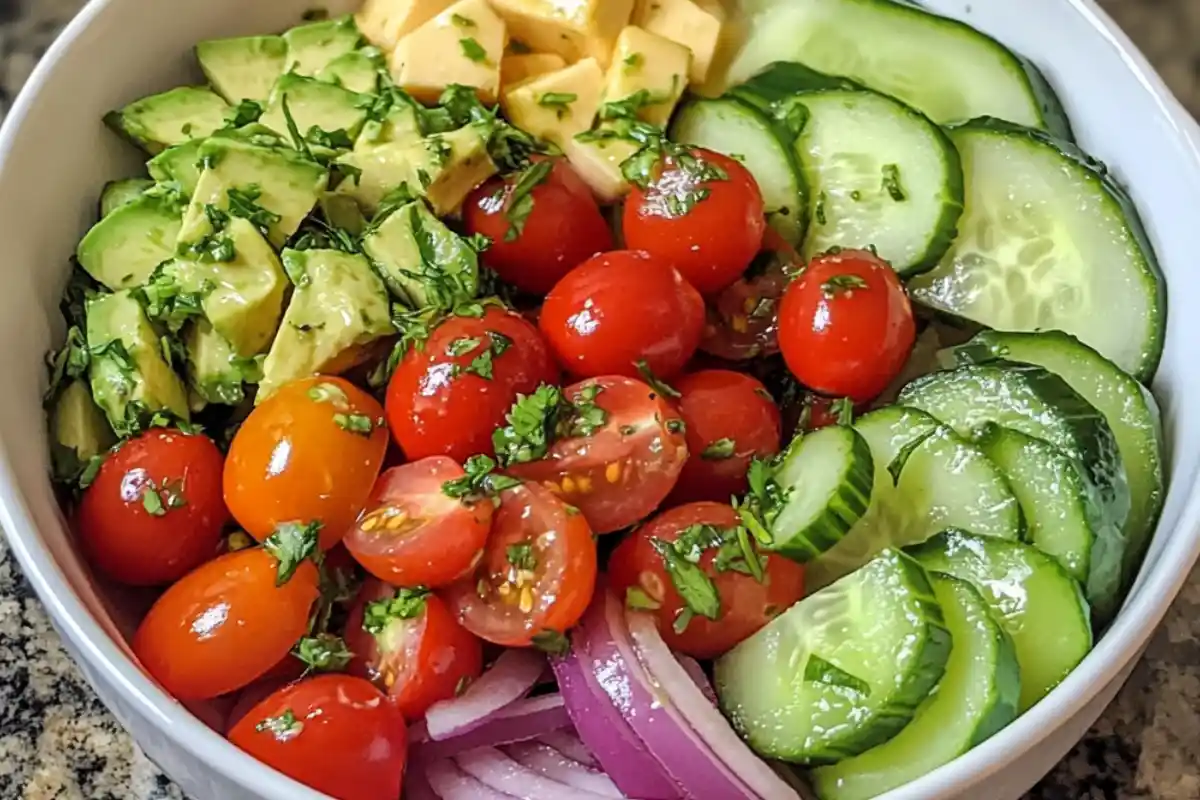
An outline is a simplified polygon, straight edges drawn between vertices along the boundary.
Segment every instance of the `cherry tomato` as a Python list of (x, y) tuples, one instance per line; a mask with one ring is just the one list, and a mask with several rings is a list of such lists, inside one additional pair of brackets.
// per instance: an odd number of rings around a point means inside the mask
[[(557, 441), (542, 460), (510, 466), (509, 472), (515, 476), (539, 482), (580, 510), (594, 532), (603, 535), (626, 527), (650, 515), (674, 488), (688, 456), (687, 441), (679, 412), (647, 383), (616, 376), (588, 380), (565, 389), (564, 396), (578, 406), (593, 404), (603, 411), (603, 423), (588, 435)], [(595, 391), (593, 400), (585, 400)]]
[(425, 590), (398, 590), (377, 580), (369, 580), (362, 589), (358, 603), (348, 617), (343, 637), (349, 650), (356, 654), (350, 671), (372, 681), (384, 691), (409, 721), (420, 720), (432, 704), (453, 698), (482, 673), (483, 658), (482, 641), (460, 625), (444, 601)]
[(79, 509), (79, 535), (90, 562), (116, 581), (134, 586), (153, 586), (171, 583), (217, 555), (223, 527), (230, 517), (222, 497), (221, 480), (224, 458), (213, 442), (205, 436), (183, 434), (177, 430), (155, 429), (127, 442), (105, 461), (91, 486), (84, 492)]
[[(608, 566), (610, 584), (631, 606), (655, 611), (663, 638), (672, 650), (700, 659), (716, 658), (736, 646), (804, 596), (804, 568), (780, 555), (760, 555), (749, 535), (738, 536), (740, 521), (736, 511), (729, 504), (695, 503), (664, 512), (628, 536), (612, 554)], [(706, 608), (690, 609), (675, 587), (668, 562), (698, 565), (707, 576), (720, 603)], [(761, 580), (752, 574), (750, 558), (757, 558), (762, 567)], [(715, 620), (704, 615), (712, 612)]]
[[(530, 170), (505, 178), (496, 178), (482, 185), (469, 196), (464, 206), (465, 223), (470, 234), (482, 234), (492, 239), (492, 245), (483, 255), (483, 262), (504, 280), (529, 293), (544, 295), (573, 268), (595, 255), (613, 249), (612, 235), (589, 188), (573, 171), (564, 158), (538, 161)], [(524, 183), (540, 178), (539, 182), (526, 192)], [(514, 223), (514, 218), (520, 220), (524, 206), (530, 204), (523, 222)]]
[(705, 500), (726, 502), (734, 495), (744, 493), (748, 487), (746, 476), (751, 460), (756, 457), (770, 457), (779, 452), (782, 431), (780, 411), (764, 386), (756, 379), (740, 373), (722, 370), (708, 370), (687, 375), (675, 382), (675, 387), (682, 396), (675, 401), (685, 422), (689, 457), (672, 497), (673, 503)]
[(145, 669), (170, 693), (183, 701), (208, 699), (244, 687), (276, 667), (307, 630), (311, 607), (318, 596), (318, 569), (309, 561), (301, 562), (289, 580), (277, 587), (279, 561), (264, 549), (254, 548), (227, 554), (200, 567), (169, 588), (152, 607), (134, 635), (133, 649)]
[(452, 316), (436, 327), (423, 347), (411, 349), (397, 369), (388, 388), (387, 411), (395, 440), (410, 461), (442, 454), (462, 463), (471, 456), (492, 451), (492, 431), (502, 424), (518, 394), (532, 393), (541, 383), (557, 383), (558, 371), (538, 330), (519, 315), (498, 306), (488, 307), (482, 318)]
[(802, 260), (795, 250), (772, 229), (767, 227), (761, 251), (744, 275), (713, 298), (709, 306), (706, 326), (700, 348), (704, 352), (730, 361), (740, 361), (778, 353), (778, 315), (780, 301), (793, 274), (802, 269)]
[(325, 551), (337, 544), (359, 514), (381, 469), (388, 442), (383, 409), (371, 396), (341, 378), (321, 376), (289, 383), (257, 407), (243, 423), (230, 448), (224, 475), (225, 499), (234, 516), (250, 535), (262, 542), (284, 522), (322, 523), (321, 546)]
[(839, 423), (841, 416), (846, 411), (845, 404), (850, 403), (849, 411), (854, 418), (866, 409), (866, 404), (855, 406), (845, 398), (838, 399), (830, 398), (810, 393), (805, 399), (805, 406), (808, 411), (808, 415), (804, 430), (811, 431)]
[(638, 376), (638, 363), (643, 361), (658, 376), (667, 380), (680, 372), (697, 349), (704, 327), (704, 299), (672, 268), (654, 256), (634, 251), (617, 251), (594, 258), (571, 272), (551, 291), (541, 312), (540, 327), (564, 367), (579, 378), (606, 375)]
[(594, 592), (597, 573), (597, 554), (591, 531), (583, 515), (538, 484), (527, 484), (504, 491), (482, 564), (473, 576), (444, 591), (443, 595), (465, 628), (486, 641), (503, 646), (519, 647), (552, 642), (576, 624), (586, 609)]
[(407, 730), (401, 714), (374, 686), (360, 678), (343, 675), (323, 675), (286, 686), (254, 707), (230, 730), (229, 741), (260, 761), (319, 792), (341, 800), (394, 800), (400, 796), (407, 757)]
[(766, 228), (764, 204), (760, 189), (750, 172), (736, 160), (711, 151), (697, 148), (678, 155), (669, 155), (654, 168), (648, 188), (634, 187), (625, 205), (623, 227), (627, 247), (655, 254), (678, 269), (689, 282), (704, 294), (714, 294), (729, 286), (745, 272), (759, 249)]
[(911, 305), (900, 279), (885, 261), (866, 251), (842, 251), (817, 257), (788, 288), (781, 307), (779, 336), (783, 355), (791, 372), (806, 386), (823, 394), (866, 403), (884, 391), (903, 367), (913, 347), (916, 332)]

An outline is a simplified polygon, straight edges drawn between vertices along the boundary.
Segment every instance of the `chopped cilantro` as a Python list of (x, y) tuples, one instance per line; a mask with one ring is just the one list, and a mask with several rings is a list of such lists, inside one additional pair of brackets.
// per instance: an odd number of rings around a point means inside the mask
[(531, 540), (510, 545), (506, 549), (506, 559), (515, 569), (532, 572), (537, 569), (538, 562)]
[(570, 651), (571, 646), (569, 637), (564, 633), (547, 629), (533, 637), (531, 641), (534, 647), (548, 654), (559, 656), (566, 656)]
[(571, 112), (570, 105), (578, 100), (578, 95), (574, 93), (558, 92), (548, 92), (541, 95), (538, 99), (538, 104), (541, 106), (555, 109), (557, 118), (561, 120), (565, 118)]
[(292, 653), (305, 664), (308, 672), (337, 672), (345, 669), (354, 656), (342, 638), (328, 633), (323, 633), (316, 636), (301, 638)]
[(736, 443), (731, 438), (723, 438), (712, 442), (702, 451), (702, 459), (707, 460), (725, 460), (733, 457), (736, 449)]
[(264, 543), (265, 549), (278, 560), (276, 586), (282, 586), (288, 582), (302, 562), (315, 556), (318, 551), (319, 537), (323, 524), (315, 521), (307, 524), (292, 522), (280, 524), (274, 533), (269, 536)]
[(392, 597), (369, 603), (365, 606), (362, 627), (367, 632), (376, 635), (381, 634), (394, 619), (409, 620), (417, 618), (424, 612), (427, 598), (431, 595), (429, 590), (422, 587), (397, 589)]
[(255, 731), (261, 733), (270, 733), (277, 739), (281, 741), (288, 741), (299, 735), (304, 729), (304, 723), (297, 719), (292, 709), (288, 709), (276, 716), (266, 718), (256, 724)]
[(460, 499), (469, 504), (488, 498), (497, 497), (501, 492), (521, 484), (520, 480), (501, 474), (496, 474), (497, 464), (490, 456), (480, 454), (469, 458), (464, 466), (466, 474), (462, 477), (444, 483), (442, 487), (443, 493), (453, 498)]
[(887, 164), (882, 167), (882, 188), (895, 202), (902, 202), (906, 200), (907, 196), (901, 184), (899, 167), (895, 164)]
[(456, 26), (464, 28), (474, 28), (476, 24), (474, 20), (454, 12), (451, 16), (452, 21)]
[(694, 614), (713, 620), (719, 619), (721, 612), (720, 596), (710, 577), (704, 570), (681, 554), (675, 544), (656, 538), (651, 538), (650, 543), (663, 560), (664, 566), (673, 585), (688, 609)]
[(371, 437), (376, 427), (376, 422), (366, 415), (350, 413), (336, 413), (333, 418), (336, 425), (343, 430), (367, 438)]
[(256, 184), (252, 184), (245, 187), (232, 187), (227, 190), (229, 213), (235, 216), (243, 218), (249, 221), (266, 237), (271, 226), (281, 221), (281, 216), (265, 208), (258, 203), (262, 195), (261, 188)]
[(626, 607), (632, 610), (651, 611), (657, 610), (661, 608), (661, 603), (650, 596), (646, 591), (639, 587), (631, 586), (626, 589), (625, 601)]
[(841, 274), (830, 277), (822, 285), (822, 292), (827, 299), (832, 299), (839, 294), (849, 296), (855, 289), (868, 289), (868, 284), (861, 276), (850, 274)]
[(853, 401), (847, 397), (833, 401), (830, 407), (830, 412), (836, 417), (838, 425), (845, 426), (849, 426), (853, 425), (855, 414), (855, 409)]
[(674, 399), (678, 399), (682, 396), (680, 392), (656, 376), (646, 360), (642, 359), (635, 363), (639, 373), (650, 387), (661, 396)]
[(307, 393), (310, 400), (320, 403), (329, 403), (340, 409), (349, 407), (349, 398), (343, 389), (338, 384), (326, 381), (312, 386)]
[(505, 213), (509, 223), (509, 228), (505, 236), (506, 243), (516, 241), (523, 233), (526, 222), (534, 207), (533, 190), (547, 180), (553, 168), (553, 161), (543, 160), (532, 164), (518, 175), (509, 194), (507, 208)]
[(481, 64), (487, 62), (488, 58), (487, 51), (473, 38), (465, 38), (460, 40), (460, 45), (464, 56), (473, 62)]

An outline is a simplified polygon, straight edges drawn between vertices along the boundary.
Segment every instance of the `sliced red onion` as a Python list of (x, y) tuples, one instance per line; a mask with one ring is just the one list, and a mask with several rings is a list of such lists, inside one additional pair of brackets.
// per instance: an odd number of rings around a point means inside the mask
[(454, 762), (449, 760), (443, 760), (430, 763), (424, 766), (425, 779), (440, 800), (512, 800), (511, 796), (492, 789), (460, 770)]
[(719, 711), (708, 700), (662, 639), (655, 620), (647, 614), (623, 609), (636, 656), (661, 691), (662, 701), (676, 709), (690, 728), (758, 797), (782, 800), (799, 800), (798, 794), (743, 742)]
[(570, 728), (571, 720), (561, 695), (555, 694), (519, 700), (498, 712), (482, 725), (457, 736), (438, 741), (431, 740), (422, 726), (414, 726), (410, 731), (410, 742), (413, 746), (413, 759), (436, 760), (451, 757), (465, 751), (483, 747), (490, 747), (535, 739), (550, 733)]
[(553, 732), (539, 737), (539, 741), (552, 747), (567, 757), (590, 768), (601, 769), (599, 762), (588, 748), (573, 731), (563, 730)]
[(546, 665), (543, 655), (533, 650), (510, 649), (503, 652), (491, 668), (469, 687), (461, 696), (434, 704), (426, 714), (426, 726), (431, 739), (438, 741), (461, 735), (485, 723), (498, 712), (527, 695), (542, 675)]
[(698, 661), (688, 656), (676, 654), (679, 663), (690, 678), (714, 707), (719, 704), (714, 690), (706, 674)]
[(501, 748), (504, 753), (524, 767), (551, 780), (609, 798), (625, 798), (621, 792), (607, 775), (591, 770), (578, 762), (570, 759), (549, 745), (538, 742), (520, 742)]
[(606, 796), (567, 785), (545, 777), (523, 766), (495, 748), (481, 748), (457, 755), (454, 760), (459, 769), (482, 784), (501, 793), (526, 800), (605, 800)]

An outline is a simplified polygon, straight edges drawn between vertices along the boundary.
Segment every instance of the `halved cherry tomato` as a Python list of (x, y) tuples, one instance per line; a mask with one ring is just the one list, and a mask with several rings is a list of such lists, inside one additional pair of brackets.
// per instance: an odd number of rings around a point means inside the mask
[(444, 601), (425, 590), (398, 590), (377, 580), (369, 580), (363, 587), (357, 604), (348, 617), (343, 637), (349, 650), (356, 654), (351, 666), (352, 673), (371, 680), (384, 691), (410, 722), (421, 719), (434, 703), (453, 698), (482, 673), (483, 656), (481, 640), (461, 626)]
[(437, 455), (448, 456), (461, 463), (471, 456), (492, 451), (492, 432), (502, 423), (518, 394), (530, 394), (542, 383), (556, 383), (559, 373), (538, 330), (516, 313), (497, 306), (489, 306), (482, 317), (451, 316), (435, 328), (423, 346), (409, 351), (396, 371), (388, 388), (387, 408), (394, 438), (410, 461)]
[(704, 335), (700, 347), (703, 352), (731, 361), (742, 361), (778, 352), (778, 318), (780, 301), (793, 275), (802, 269), (803, 264), (799, 254), (769, 226), (764, 237), (761, 251), (744, 275), (710, 301)]
[(510, 474), (540, 483), (581, 511), (596, 534), (610, 533), (636, 523), (658, 507), (675, 486), (688, 455), (685, 427), (677, 410), (649, 385), (629, 378), (616, 376), (593, 379), (566, 388), (564, 397), (576, 404), (598, 390), (591, 402), (603, 411), (603, 423), (587, 436), (556, 441), (544, 459), (510, 466)]
[(483, 262), (504, 280), (529, 293), (544, 295), (572, 269), (595, 255), (613, 249), (612, 235), (589, 188), (573, 171), (564, 158), (538, 160), (529, 169), (506, 178), (497, 178), (487, 182), (473, 192), (464, 204), (464, 216), (468, 233), (488, 236), (493, 243), (482, 256)]
[(668, 155), (655, 167), (648, 188), (634, 187), (625, 205), (623, 228), (627, 246), (660, 257), (680, 271), (685, 278), (703, 294), (714, 294), (729, 286), (744, 273), (758, 251), (766, 228), (764, 203), (759, 187), (750, 172), (736, 160), (708, 150), (696, 148), (680, 154)]
[(668, 379), (679, 373), (698, 348), (704, 325), (704, 304), (700, 294), (674, 269), (659, 258), (641, 252), (617, 251), (593, 258), (567, 275), (550, 293), (543, 307), (539, 325), (564, 368), (580, 378), (607, 375), (638, 376), (641, 361), (657, 376)]
[(473, 576), (442, 592), (464, 627), (486, 641), (503, 646), (521, 647), (533, 644), (551, 644), (578, 622), (592, 598), (597, 577), (597, 554), (591, 531), (583, 515), (540, 485), (529, 483), (504, 491), (482, 564)]
[(359, 514), (380, 471), (388, 442), (383, 409), (372, 397), (342, 378), (322, 376), (289, 383), (257, 407), (243, 423), (231, 445), (224, 473), (225, 500), (237, 521), (260, 542), (272, 534), (281, 523), (322, 523), (321, 546), (325, 551), (337, 544)]
[(780, 311), (780, 344), (789, 369), (803, 384), (822, 394), (838, 397), (846, 396), (858, 403), (870, 401), (884, 391), (906, 363), (915, 341), (916, 331), (910, 302), (898, 276), (885, 261), (867, 251), (840, 251), (815, 258), (787, 290)]
[(79, 537), (91, 563), (116, 581), (134, 586), (153, 586), (171, 583), (217, 555), (223, 527), (229, 518), (221, 488), (224, 459), (212, 440), (204, 436), (184, 434), (176, 430), (155, 429), (127, 442), (105, 461), (91, 486), (84, 492), (79, 509)]
[(675, 382), (674, 386), (682, 396), (675, 401), (685, 422), (689, 457), (671, 498), (673, 502), (691, 502), (703, 500), (726, 502), (734, 495), (744, 493), (748, 487), (746, 475), (751, 461), (756, 457), (771, 457), (780, 451), (781, 416), (778, 408), (763, 384), (748, 375), (724, 370), (708, 370), (687, 375)]
[[(675, 651), (700, 659), (716, 658), (741, 643), (804, 596), (804, 568), (780, 555), (760, 555), (750, 535), (741, 530), (738, 514), (729, 504), (697, 503), (664, 512), (629, 535), (612, 554), (608, 566), (609, 583), (630, 606), (655, 612), (664, 641)], [(688, 606), (672, 579), (697, 567), (707, 580), (707, 590), (695, 573), (680, 576), (705, 600)], [(757, 559), (761, 569), (755, 570), (751, 559)]]
[(407, 757), (407, 730), (401, 714), (374, 686), (360, 678), (343, 675), (321, 675), (285, 687), (255, 706), (230, 730), (229, 741), (262, 762), (317, 791), (341, 800), (393, 800), (400, 797)]
[(495, 508), (491, 501), (468, 503), (450, 496), (442, 489), (446, 483), (466, 476), (464, 471), (454, 460), (439, 456), (391, 469), (381, 476), (363, 513), (343, 541), (351, 554), (374, 576), (396, 586), (436, 588), (454, 582), (473, 569), (483, 553)]
[(289, 580), (278, 586), (279, 561), (264, 549), (254, 548), (227, 554), (200, 567), (169, 588), (152, 607), (136, 632), (131, 646), (143, 666), (169, 693), (182, 700), (208, 699), (244, 687), (276, 667), (307, 630), (311, 608), (319, 593), (318, 569), (308, 560), (301, 562)]

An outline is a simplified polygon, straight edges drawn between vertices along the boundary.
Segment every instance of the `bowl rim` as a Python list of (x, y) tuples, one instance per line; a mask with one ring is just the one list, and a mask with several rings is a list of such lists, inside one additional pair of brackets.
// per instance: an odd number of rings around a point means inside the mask
[[(41, 538), (27, 503), (18, 487), (8, 443), (0, 440), (0, 522), (14, 556), (60, 634), (70, 642), (89, 667), (103, 674), (139, 717), (153, 724), (157, 733), (243, 789), (272, 800), (319, 800), (326, 797), (254, 759), (204, 724), (153, 681), (103, 629), (73, 589)], [(1107, 686), (1119, 677), (1140, 654), (1182, 589), (1200, 555), (1200, 478), (1190, 487), (1176, 526), (1169, 532), (1158, 528), (1154, 536), (1168, 536), (1156, 569), (1139, 577), (1136, 595), (1080, 665), (1043, 700), (996, 735), (946, 765), (881, 796), (879, 800), (927, 800), (978, 783), (1007, 768), (1056, 732), (1057, 723), (1077, 715)], [(1154, 101), (1170, 131), (1190, 156), (1191, 170), (1200, 176), (1200, 126), (1185, 110), (1145, 56), (1095, 0), (1061, 0), (1083, 18), (1095, 33), (1105, 39)], [(118, 0), (89, 0), (49, 47), (19, 93), (0, 129), (0, 177), (5, 173), (17, 135), (34, 103), (62, 59), (86, 30)], [(1168, 485), (1168, 491), (1181, 492), (1183, 487)]]

